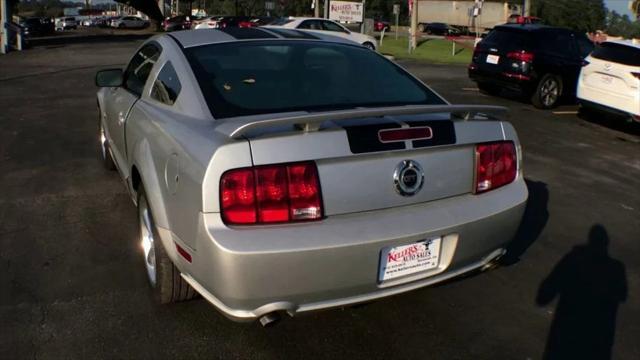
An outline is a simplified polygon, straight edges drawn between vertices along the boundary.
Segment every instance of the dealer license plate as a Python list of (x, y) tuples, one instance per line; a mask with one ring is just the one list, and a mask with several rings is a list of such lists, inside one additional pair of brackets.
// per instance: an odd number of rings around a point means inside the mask
[(499, 62), (500, 56), (496, 55), (493, 55), (489, 54), (486, 59), (486, 63), (493, 64), (498, 64)]
[(439, 263), (439, 259), (441, 242), (441, 238), (434, 238), (406, 245), (387, 248), (383, 249), (381, 254), (379, 274), (378, 278), (380, 282), (412, 274), (432, 269), (437, 267)]

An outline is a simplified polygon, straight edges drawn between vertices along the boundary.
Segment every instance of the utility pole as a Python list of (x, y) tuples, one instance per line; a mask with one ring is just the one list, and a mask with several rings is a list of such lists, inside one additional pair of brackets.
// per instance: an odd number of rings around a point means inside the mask
[(314, 16), (315, 18), (319, 18), (320, 17), (320, 13), (319, 0), (312, 0), (312, 4), (314, 9)]
[(324, 18), (328, 20), (330, 11), (329, 13), (330, 0), (324, 0)]
[(418, 0), (410, 0), (411, 7), (411, 17), (410, 40), (410, 49), (412, 53), (417, 47), (417, 39), (418, 33), (417, 35), (418, 13)]
[(528, 17), (529, 15), (530, 17), (530, 12), (531, 0), (523, 0), (522, 11), (522, 16)]

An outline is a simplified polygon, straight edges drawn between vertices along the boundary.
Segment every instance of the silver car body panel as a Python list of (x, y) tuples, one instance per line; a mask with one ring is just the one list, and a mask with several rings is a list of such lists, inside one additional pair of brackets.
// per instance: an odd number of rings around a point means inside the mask
[[(495, 107), (453, 106), (400, 107), (383, 109), (362, 109), (310, 114), (302, 112), (216, 119), (211, 114), (182, 48), (219, 42), (242, 41), (216, 30), (196, 30), (157, 36), (144, 43), (154, 42), (162, 49), (139, 99), (114, 105), (114, 93), (125, 89), (101, 88), (97, 94), (103, 126), (118, 168), (135, 203), (137, 186), (143, 186), (162, 242), (169, 256), (192, 286), (226, 315), (237, 320), (249, 320), (271, 311), (285, 311), (291, 314), (354, 303), (396, 294), (444, 280), (483, 266), (502, 253), (518, 227), (528, 196), (521, 169), (513, 183), (481, 195), (473, 195), (474, 159), (473, 143), (510, 139), (516, 144), (519, 159), (521, 152), (516, 132), (508, 122), (491, 120), (486, 115), (502, 115), (503, 109)], [(222, 174), (229, 169), (304, 160), (314, 160), (318, 167), (326, 218), (316, 222), (262, 226), (227, 226), (220, 220), (219, 185)], [(416, 120), (450, 120), (452, 114), (462, 114), (453, 121), (456, 138), (455, 144), (360, 154), (351, 152), (344, 126), (375, 120), (405, 122)], [(406, 244), (434, 237), (442, 237), (441, 262), (437, 269), (382, 283), (377, 282), (379, 256), (383, 248)], [(412, 197), (402, 197), (393, 192), (392, 172), (397, 163), (407, 159), (418, 161), (425, 169), (425, 183), (421, 192)], [(182, 84), (181, 92), (172, 107), (151, 99), (151, 87), (161, 68), (170, 60)], [(191, 263), (178, 254), (174, 244), (178, 244), (193, 257)], [(319, 41), (350, 42), (323, 36)]]

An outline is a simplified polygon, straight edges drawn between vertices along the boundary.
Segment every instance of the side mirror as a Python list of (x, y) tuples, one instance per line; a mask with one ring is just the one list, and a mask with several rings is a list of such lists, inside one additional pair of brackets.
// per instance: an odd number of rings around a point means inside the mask
[(108, 69), (106, 70), (101, 70), (96, 73), (95, 82), (98, 87), (119, 87), (123, 85), (123, 71), (120, 69)]

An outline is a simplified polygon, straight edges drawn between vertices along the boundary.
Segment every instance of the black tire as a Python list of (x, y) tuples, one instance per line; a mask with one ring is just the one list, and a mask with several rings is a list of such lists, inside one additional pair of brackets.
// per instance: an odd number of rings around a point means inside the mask
[(103, 164), (104, 168), (111, 171), (116, 169), (116, 167), (111, 154), (108, 143), (105, 136), (104, 131), (103, 125), (101, 119), (101, 111), (98, 107), (98, 152), (101, 160)]
[(538, 83), (534, 92), (531, 97), (531, 102), (536, 108), (543, 109), (551, 109), (558, 105), (559, 101), (563, 94), (563, 88), (562, 79), (558, 76), (551, 74), (545, 74)]
[(362, 44), (364, 45), (363, 46), (373, 51), (375, 51), (376, 50), (374, 44), (373, 44), (370, 42), (366, 42)]
[(492, 84), (484, 83), (477, 83), (478, 88), (480, 92), (488, 95), (495, 96), (499, 95), (501, 93), (501, 89), (497, 86)]
[[(145, 191), (140, 184), (141, 188), (138, 192), (138, 204), (139, 236), (143, 243), (143, 258), (147, 275), (154, 299), (161, 304), (166, 304), (189, 300), (195, 298), (197, 294), (193, 288), (181, 277), (179, 269), (176, 267), (168, 256), (159, 236), (154, 222), (152, 213), (147, 201)], [(154, 272), (153, 278), (148, 265), (152, 260), (153, 264)], [(153, 255), (149, 256), (145, 248), (153, 249)], [(144, 240), (149, 233), (152, 237), (150, 242)]]

